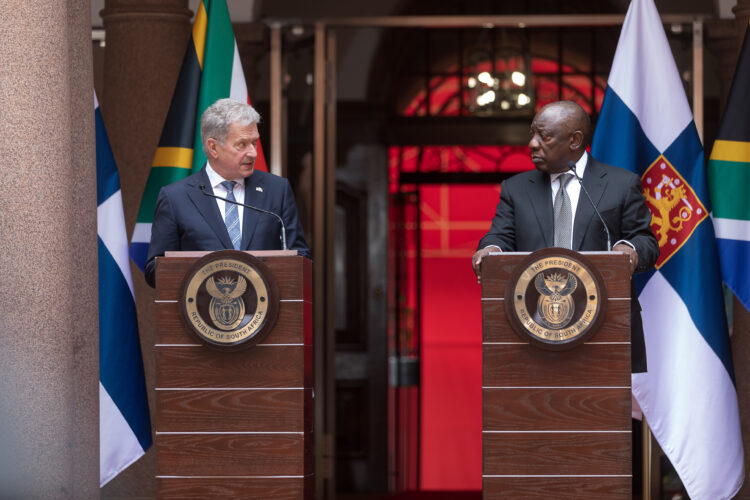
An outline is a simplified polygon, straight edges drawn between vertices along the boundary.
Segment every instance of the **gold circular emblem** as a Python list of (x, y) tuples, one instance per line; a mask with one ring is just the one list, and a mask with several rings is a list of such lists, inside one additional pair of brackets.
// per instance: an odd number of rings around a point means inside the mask
[(269, 333), (275, 323), (278, 312), (278, 289), (265, 265), (258, 259), (242, 252), (227, 250), (212, 253), (199, 260), (187, 274), (183, 283), (180, 303), (183, 321), (198, 338), (210, 346), (225, 348), (244, 348), (256, 344)]
[(575, 346), (594, 333), (604, 317), (603, 311), (606, 306), (606, 291), (601, 276), (586, 260), (584, 256), (573, 251), (557, 248), (549, 248), (532, 253), (517, 267), (508, 283), (505, 300), (506, 313), (513, 327), (521, 337), (547, 349), (561, 349)]

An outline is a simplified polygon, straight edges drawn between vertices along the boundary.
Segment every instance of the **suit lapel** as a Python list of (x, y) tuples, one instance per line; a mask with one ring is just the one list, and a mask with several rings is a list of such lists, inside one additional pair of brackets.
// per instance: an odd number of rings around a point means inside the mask
[(188, 196), (194, 204), (200, 214), (215, 233), (217, 237), (226, 249), (232, 249), (233, 247), (216, 200), (203, 194), (200, 188), (201, 184), (206, 187), (207, 192), (211, 193), (211, 185), (204, 167), (189, 183)]
[[(251, 205), (260, 208), (266, 209), (266, 201), (264, 187), (259, 175), (250, 175), (245, 181), (245, 204)], [(265, 215), (254, 210), (243, 207), (243, 223), (241, 249), (245, 250), (249, 249), (260, 217), (264, 217)]]
[[(584, 237), (592, 220), (597, 217), (593, 208), (587, 197), (585, 192), (581, 189), (576, 210), (576, 214), (573, 231), (573, 250), (579, 251), (582, 245)], [(598, 167), (598, 163), (589, 156), (589, 158), (583, 178), (583, 184), (588, 191), (594, 204), (598, 207), (601, 198), (605, 190), (607, 183), (605, 179), (606, 172), (604, 172)]]
[(529, 198), (539, 224), (544, 242), (543, 247), (548, 247), (553, 245), (554, 219), (551, 192), (551, 184), (549, 175), (541, 173), (537, 171), (537, 175), (529, 177)]

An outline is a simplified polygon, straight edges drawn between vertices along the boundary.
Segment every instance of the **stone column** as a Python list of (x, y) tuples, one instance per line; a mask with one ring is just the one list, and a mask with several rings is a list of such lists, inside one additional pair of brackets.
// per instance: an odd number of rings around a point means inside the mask
[[(101, 13), (106, 34), (103, 96), (100, 96), (102, 113), (120, 175), (128, 237), (132, 235), (142, 195), (190, 35), (192, 13), (188, 8), (188, 0), (106, 0), (104, 9)], [(154, 334), (155, 312), (153, 302), (153, 290), (147, 286), (140, 271), (135, 265), (131, 265), (138, 312), (140, 336), (150, 403), (153, 416), (154, 360)], [(155, 464), (153, 451), (149, 451), (146, 456), (111, 481), (102, 491), (102, 498), (123, 498), (155, 496)]]
[(3, 53), (0, 62), (0, 186), (0, 273), (0, 449), (0, 495), (4, 498), (97, 498), (99, 491), (98, 416), (98, 326), (96, 180), (90, 9), (87, 1), (7, 0), (0, 2), (0, 43)]

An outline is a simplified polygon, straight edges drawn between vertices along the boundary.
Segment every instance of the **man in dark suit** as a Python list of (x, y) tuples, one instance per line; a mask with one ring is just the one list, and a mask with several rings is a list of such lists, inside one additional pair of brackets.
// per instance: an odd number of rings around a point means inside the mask
[(242, 250), (274, 250), (282, 248), (280, 222), (273, 216), (210, 197), (207, 193), (250, 205), (280, 215), (286, 225), (287, 247), (307, 257), (311, 257), (298, 217), (295, 200), (288, 180), (262, 171), (254, 171), (259, 135), (257, 125), (261, 117), (251, 106), (231, 99), (221, 99), (206, 109), (201, 118), (201, 131), (203, 148), (208, 160), (204, 168), (186, 178), (162, 188), (157, 199), (145, 275), (148, 284), (155, 287), (155, 257), (164, 255), (164, 251), (237, 249)]
[[(606, 233), (591, 204), (570, 171), (570, 162), (574, 162), (576, 171), (609, 228), (614, 245), (612, 250), (626, 253), (630, 258), (630, 272), (644, 272), (652, 268), (659, 255), (659, 246), (650, 228), (651, 215), (641, 191), (641, 183), (638, 176), (628, 171), (598, 162), (587, 154), (586, 148), (590, 141), (592, 129), (589, 117), (579, 105), (567, 100), (546, 105), (537, 113), (531, 125), (529, 147), (536, 170), (518, 174), (502, 183), (499, 203), (489, 231), (480, 241), (471, 262), (478, 277), (481, 259), (491, 252), (506, 251), (531, 252), (542, 248), (558, 246), (580, 251), (599, 251), (608, 249)], [(639, 305), (634, 285), (631, 281), (631, 322), (632, 372), (646, 372), (645, 346)], [(555, 205), (564, 206), (566, 202), (569, 213), (570, 227), (555, 227)]]

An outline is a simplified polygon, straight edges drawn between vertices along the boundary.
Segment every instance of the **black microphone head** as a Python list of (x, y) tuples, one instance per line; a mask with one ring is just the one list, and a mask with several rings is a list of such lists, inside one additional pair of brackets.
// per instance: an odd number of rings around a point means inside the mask
[(576, 163), (572, 161), (569, 161), (567, 165), (570, 171), (575, 171), (576, 167)]
[(203, 184), (200, 184), (199, 187), (200, 190), (205, 192), (206, 188), (207, 187)]

